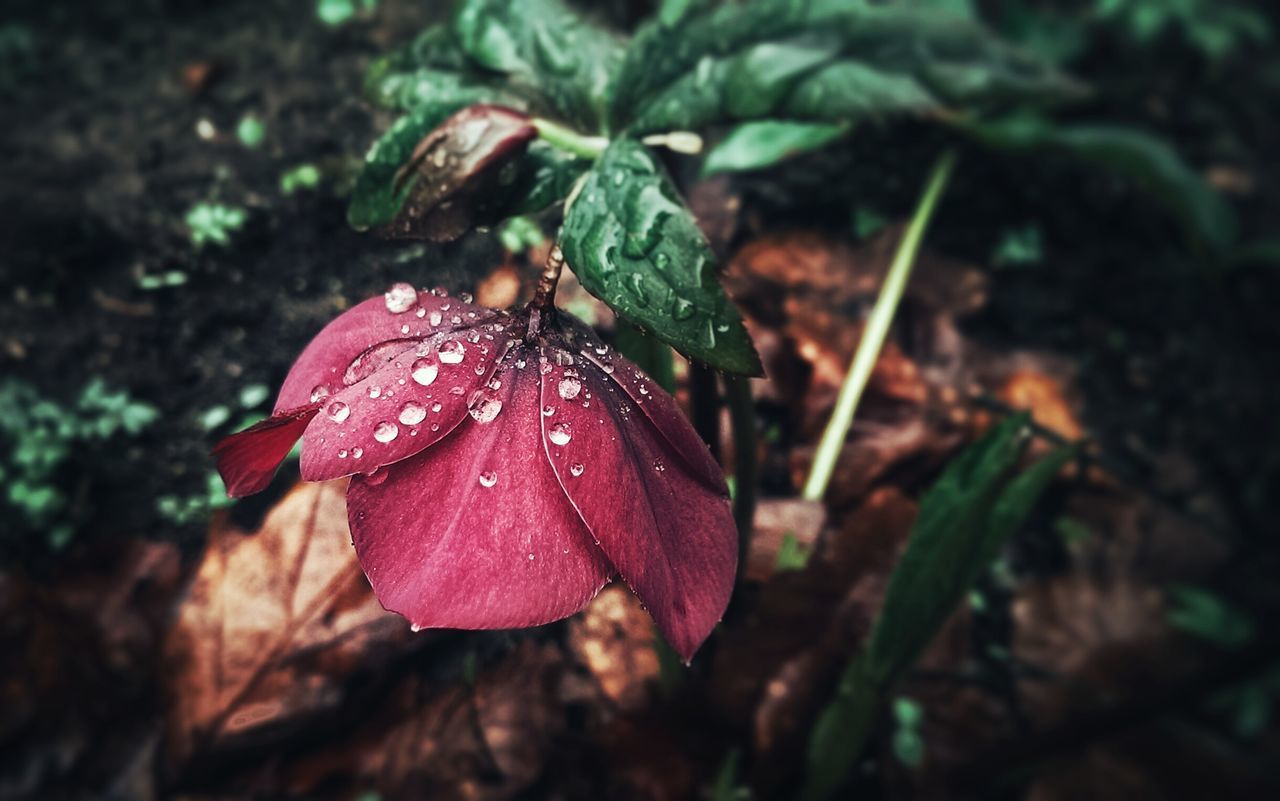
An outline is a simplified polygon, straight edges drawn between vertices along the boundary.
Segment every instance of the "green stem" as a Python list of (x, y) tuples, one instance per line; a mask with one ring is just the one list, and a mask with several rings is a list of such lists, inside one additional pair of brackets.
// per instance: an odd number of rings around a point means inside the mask
[(758, 478), (756, 423), (749, 380), (743, 376), (726, 374), (724, 378), (726, 394), (731, 420), (734, 445), (734, 456), (735, 494), (733, 504), (733, 512), (739, 535), (739, 552), (738, 571), (739, 579), (744, 575), (749, 554), (756, 500), (756, 490)]
[(804, 499), (819, 501), (824, 496), (861, 397), (886, 338), (920, 247), (924, 233), (945, 187), (955, 162), (955, 152), (947, 151), (935, 164), (924, 192), (898, 247), (875, 304), (867, 320), (863, 335), (841, 388), (832, 416), (821, 438), (803, 492)]
[(602, 154), (610, 142), (606, 137), (596, 136), (586, 136), (560, 124), (541, 118), (534, 118), (532, 122), (540, 138), (557, 148), (581, 157), (594, 160)]

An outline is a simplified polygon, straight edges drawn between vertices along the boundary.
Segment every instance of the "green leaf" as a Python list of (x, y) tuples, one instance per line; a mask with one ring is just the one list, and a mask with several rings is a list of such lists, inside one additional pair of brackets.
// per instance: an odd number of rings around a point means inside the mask
[(635, 141), (623, 139), (613, 142), (587, 177), (566, 215), (561, 238), (565, 256), (586, 289), (604, 301), (624, 319), (639, 326), (691, 358), (726, 371), (758, 375), (761, 366), (738, 313), (718, 284), (713, 254), (689, 210), (680, 201), (673, 186), (648, 149)]
[(969, 15), (930, 4), (873, 5), (845, 0), (756, 0), (745, 5), (729, 4), (711, 12), (691, 16), (675, 30), (656, 22), (643, 27), (633, 39), (617, 77), (609, 114), (614, 126), (639, 133), (675, 129), (696, 129), (712, 123), (771, 116), (811, 120), (852, 120), (900, 113), (923, 112), (950, 105), (966, 108), (994, 108), (1014, 102), (1045, 103), (1079, 91), (1075, 85), (1049, 67), (1002, 43)]
[(358, 230), (388, 223), (395, 217), (412, 187), (407, 185), (396, 188), (396, 176), (423, 138), (456, 111), (463, 107), (462, 103), (448, 102), (421, 106), (398, 120), (372, 147), (365, 157), (365, 166), (357, 178), (347, 214), (348, 223)]
[(1173, 607), (1168, 616), (1169, 622), (1177, 628), (1210, 642), (1226, 647), (1239, 647), (1251, 641), (1256, 636), (1256, 625), (1245, 611), (1213, 592), (1189, 585), (1179, 585), (1170, 588), (1170, 596)]
[(903, 556), (890, 579), (882, 609), (867, 648), (870, 674), (881, 682), (910, 664), (928, 643), (981, 569), (991, 563), (991, 543), (1000, 543), (1006, 527), (994, 530), (990, 516), (1020, 455), (1025, 441), (1026, 416), (1009, 418), (955, 459), (921, 501), (920, 511)]
[(1037, 115), (1017, 114), (993, 121), (962, 123), (960, 127), (988, 146), (1015, 151), (1058, 150), (1126, 177), (1167, 209), (1179, 222), (1192, 240), (1203, 243), (1218, 251), (1225, 251), (1237, 238), (1238, 226), (1233, 211), (1223, 198), (1186, 164), (1167, 142), (1141, 131), (1125, 127), (1093, 125), (1058, 126)]
[[(1074, 448), (1060, 449), (1010, 480), (1025, 445), (1027, 415), (1009, 418), (955, 458), (923, 499), (905, 553), (892, 574), (881, 611), (865, 650), (846, 666), (837, 694), (823, 711), (810, 738), (807, 779), (800, 797), (809, 801), (828, 798), (844, 780), (865, 743), (881, 700), (889, 684), (915, 661), (1002, 546), (1026, 518), (1046, 487), (1074, 454)], [(903, 737), (903, 756), (917, 757), (917, 744)], [(900, 722), (906, 709), (896, 709)]]
[(518, 91), (533, 92), (545, 99), (547, 105), (566, 120), (582, 128), (594, 130), (602, 128), (610, 79), (621, 56), (621, 45), (615, 34), (586, 21), (558, 0), (465, 0), (456, 15), (453, 30), (458, 43), (471, 60), (484, 69), (499, 74)]
[(709, 152), (703, 166), (703, 174), (751, 170), (771, 166), (794, 155), (820, 148), (843, 135), (850, 127), (845, 124), (808, 123), (776, 120), (764, 120), (740, 124), (719, 144)]

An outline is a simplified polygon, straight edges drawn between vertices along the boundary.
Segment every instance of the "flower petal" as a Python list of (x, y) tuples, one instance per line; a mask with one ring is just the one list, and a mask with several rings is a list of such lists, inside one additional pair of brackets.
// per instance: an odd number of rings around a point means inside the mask
[(303, 435), (301, 470), (304, 480), (319, 481), (372, 470), (410, 457), (449, 434), (466, 416), (478, 390), (489, 380), (509, 338), (500, 325), (496, 334), (490, 330), (463, 330), (438, 334), (395, 354), (384, 364), (380, 352), (369, 351), (380, 366), (359, 380), (329, 396)]
[(561, 489), (542, 452), (537, 380), (532, 370), (507, 369), (498, 376), (503, 386), (489, 397), (501, 401), (501, 410), (486, 422), (468, 419), (443, 441), (414, 458), (388, 467), (371, 477), (353, 478), (348, 496), (348, 511), (356, 553), (383, 606), (406, 617), (416, 626), (485, 629), (539, 625), (568, 616), (583, 607), (611, 577), (611, 567)]
[(417, 290), (415, 299), (409, 285), (397, 284), (385, 295), (363, 301), (334, 319), (315, 336), (295, 362), (283, 384), (275, 405), (275, 412), (299, 407), (315, 402), (343, 387), (345, 374), (356, 359), (373, 347), (389, 342), (402, 342), (405, 350), (413, 348), (419, 340), (438, 332), (476, 323), (493, 314), (490, 310), (431, 291)]
[(318, 410), (314, 405), (281, 414), (276, 414), (244, 430), (224, 438), (212, 449), (217, 468), (222, 477), (229, 497), (242, 497), (261, 491), (269, 484), (281, 464)]
[[(634, 406), (618, 398), (612, 380), (593, 362), (558, 351), (547, 351), (549, 371), (542, 375), (543, 431), (547, 454), (562, 487), (616, 569), (645, 605), (670, 643), (686, 660), (690, 658), (724, 613), (732, 590), (737, 560), (737, 534), (726, 494), (709, 488), (701, 472), (691, 468), (671, 444), (672, 438), (682, 442), (697, 434), (662, 430), (640, 410), (654, 401), (654, 394), (637, 398)], [(691, 428), (683, 416), (669, 420), (660, 415), (665, 425)]]
[(679, 407), (675, 399), (638, 367), (615, 350), (602, 343), (593, 330), (576, 319), (561, 312), (561, 321), (568, 321), (574, 343), (584, 358), (596, 364), (600, 369), (652, 423), (693, 474), (710, 489), (721, 494), (728, 494), (723, 471)]

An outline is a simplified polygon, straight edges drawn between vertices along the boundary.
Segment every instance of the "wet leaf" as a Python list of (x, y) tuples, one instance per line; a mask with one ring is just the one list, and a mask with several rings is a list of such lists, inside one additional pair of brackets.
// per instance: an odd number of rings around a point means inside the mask
[(737, 311), (719, 285), (712, 252), (687, 207), (680, 202), (670, 181), (646, 148), (632, 140), (615, 140), (590, 173), (567, 213), (561, 238), (566, 257), (587, 290), (606, 302), (615, 312), (692, 358), (727, 371), (758, 375), (761, 367)]
[(724, 172), (752, 170), (770, 166), (798, 154), (818, 149), (837, 139), (848, 130), (848, 126), (839, 124), (809, 123), (774, 120), (763, 120), (739, 125), (709, 153), (703, 166), (703, 175)]
[(481, 68), (500, 75), (504, 83), (519, 91), (540, 96), (558, 115), (584, 129), (597, 130), (602, 127), (610, 77), (621, 56), (621, 46), (615, 34), (585, 20), (558, 0), (466, 0), (454, 19), (454, 34), (463, 51)]
[(619, 71), (610, 113), (614, 127), (645, 133), (658, 130), (698, 128), (714, 122), (770, 116), (800, 120), (852, 120), (901, 113), (917, 113), (949, 106), (972, 108), (999, 107), (1017, 101), (1043, 103), (1072, 92), (1074, 85), (1052, 70), (1000, 42), (966, 14), (917, 6), (884, 6), (826, 1), (762, 0), (744, 5), (728, 5), (710, 13), (690, 17), (675, 30), (654, 23), (638, 32)]
[(343, 498), (344, 482), (298, 486), (269, 514), (261, 530), (251, 537), (217, 522), (198, 572), (165, 642), (163, 675), (168, 702), (168, 739), (173, 756), (180, 761), (197, 751), (245, 741), (279, 724), (325, 711), (338, 700), (344, 678), (367, 665), (377, 651), (393, 649), (406, 633), (404, 622), (381, 608), (365, 580), (351, 548)]
[(1056, 150), (1094, 164), (1127, 178), (1167, 209), (1183, 227), (1189, 239), (1221, 251), (1229, 247), (1237, 237), (1238, 225), (1233, 211), (1226, 201), (1163, 140), (1136, 129), (1115, 126), (1093, 125), (1059, 126), (1039, 116), (1018, 114), (987, 122), (964, 123), (963, 129), (988, 146), (1014, 151)]
[(424, 107), (401, 119), (374, 147), (357, 181), (348, 212), (348, 223), (359, 229), (386, 224), (389, 235), (443, 241), (453, 240), (475, 226), (493, 223), (516, 215), (536, 212), (564, 198), (589, 163), (534, 140), (536, 133), (524, 115), (503, 107), (478, 105), (465, 108), (441, 119), (437, 107)]

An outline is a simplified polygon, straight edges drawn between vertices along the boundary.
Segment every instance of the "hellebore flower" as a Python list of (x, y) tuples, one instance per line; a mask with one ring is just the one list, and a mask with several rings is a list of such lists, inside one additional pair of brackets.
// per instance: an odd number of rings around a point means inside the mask
[(556, 250), (533, 302), (518, 311), (494, 311), (403, 283), (346, 311), (321, 331), (293, 364), (269, 419), (219, 442), (214, 452), (230, 495), (240, 496), (263, 490), (299, 436), (303, 479), (317, 481), (351, 475), (347, 510), (357, 556), (381, 603), (419, 627), (479, 629), (533, 626), (567, 617), (584, 607), (615, 574), (632, 588), (676, 651), (688, 660), (720, 619), (731, 593), (737, 559), (736, 534), (721, 470), (669, 395), (581, 323), (551, 305), (561, 261)]

